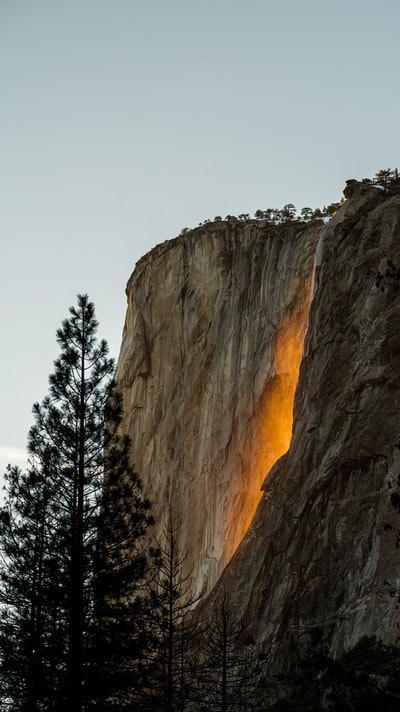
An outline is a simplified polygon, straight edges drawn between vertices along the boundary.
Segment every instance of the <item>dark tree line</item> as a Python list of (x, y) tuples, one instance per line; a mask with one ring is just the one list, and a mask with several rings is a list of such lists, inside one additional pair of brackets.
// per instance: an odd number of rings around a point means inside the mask
[[(224, 218), (219, 215), (215, 216), (213, 220), (207, 219), (199, 223), (199, 227), (205, 225), (211, 222), (225, 221), (231, 223), (251, 221), (253, 220), (262, 221), (268, 225), (274, 226), (285, 225), (292, 223), (299, 223), (299, 224), (329, 219), (335, 215), (342, 202), (333, 202), (322, 208), (317, 208), (303, 207), (299, 212), (294, 204), (288, 203), (279, 209), (275, 208), (259, 209), (255, 210), (253, 219), (249, 213), (241, 213), (237, 216), (229, 214)], [(365, 178), (360, 181), (355, 181), (368, 185), (377, 186), (383, 190), (389, 195), (400, 192), (400, 176), (398, 168), (388, 169), (381, 169), (371, 178)], [(181, 229), (181, 234), (185, 234), (191, 230), (187, 227)]]
[[(165, 524), (163, 541), (153, 548), (148, 544), (153, 519), (138, 476), (132, 465), (131, 441), (120, 432), (122, 401), (112, 379), (114, 367), (105, 341), (98, 341), (94, 305), (82, 294), (57, 333), (60, 353), (49, 381), (48, 397), (33, 406), (34, 424), (28, 435), (29, 464), (25, 472), (9, 465), (5, 477), (5, 497), (0, 512), (0, 708), (12, 712), (120, 712), (124, 710), (168, 712), (200, 709), (199, 690), (205, 700), (207, 655), (198, 651), (202, 624), (193, 625), (191, 613), (196, 600), (191, 593), (191, 577), (182, 573), (186, 554), (177, 547), (177, 524), (170, 512)], [(215, 639), (209, 677), (215, 691), (216, 652), (220, 642), (222, 650), (241, 646), (236, 634), (228, 639), (208, 622)], [(225, 694), (221, 701), (211, 702), (208, 709), (235, 710)], [(232, 688), (231, 664), (225, 656), (226, 674), (222, 687)]]
[[(199, 223), (199, 227), (212, 222), (226, 221), (232, 223), (252, 221), (256, 222), (263, 221), (263, 223), (272, 226), (284, 226), (293, 223), (301, 224), (314, 221), (320, 221), (333, 216), (340, 206), (340, 202), (335, 202), (321, 208), (313, 209), (309, 207), (302, 208), (299, 214), (295, 205), (290, 202), (279, 209), (275, 208), (257, 209), (254, 214), (253, 218), (247, 213), (241, 213), (237, 216), (229, 214), (222, 218), (222, 216), (215, 216), (213, 220), (207, 219)], [(181, 234), (185, 234), (191, 230), (186, 227), (181, 230)]]

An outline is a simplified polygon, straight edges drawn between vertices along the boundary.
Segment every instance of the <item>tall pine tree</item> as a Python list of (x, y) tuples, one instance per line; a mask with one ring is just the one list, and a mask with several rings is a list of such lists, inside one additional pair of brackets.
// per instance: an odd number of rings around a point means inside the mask
[[(93, 692), (90, 684), (93, 668), (101, 675), (105, 657), (95, 660), (92, 645), (96, 619), (104, 608), (104, 600), (111, 602), (116, 580), (123, 590), (125, 576), (131, 579), (125, 587), (132, 600), (139, 598), (148, 560), (141, 547), (143, 533), (152, 522), (148, 503), (142, 497), (140, 480), (130, 465), (130, 442), (118, 434), (123, 408), (112, 384), (113, 362), (108, 356), (107, 343), (96, 339), (97, 325), (93, 305), (86, 295), (78, 295), (78, 303), (56, 333), (61, 352), (50, 377), (48, 396), (33, 408), (35, 423), (29, 434), (30, 467), (26, 474), (9, 467), (6, 483), (6, 502), (0, 514), (0, 547), (2, 556), (0, 574), (3, 609), (0, 625), (2, 695), (16, 711), (57, 710), (80, 712), (87, 706), (86, 699)], [(114, 606), (114, 614), (109, 616), (108, 641), (112, 636), (117, 651), (125, 648), (119, 643), (123, 628)], [(112, 554), (115, 541), (129, 559), (129, 566)], [(124, 629), (126, 635), (130, 625), (138, 629), (140, 620), (131, 617)], [(138, 641), (138, 635), (131, 629), (128, 635)], [(142, 655), (137, 642), (136, 656)]]

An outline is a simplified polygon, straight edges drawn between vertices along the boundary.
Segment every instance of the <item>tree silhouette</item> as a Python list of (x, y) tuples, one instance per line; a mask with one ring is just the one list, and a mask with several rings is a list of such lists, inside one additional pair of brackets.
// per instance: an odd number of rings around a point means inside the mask
[[(150, 620), (156, 600), (147, 593), (147, 582), (151, 569), (158, 566), (158, 552), (148, 550), (145, 536), (149, 526), (153, 523), (149, 501), (143, 498), (141, 482), (131, 463), (131, 439), (116, 432), (107, 432), (104, 467), (105, 475), (101, 498), (94, 563), (92, 623), (89, 627), (89, 646), (85, 696), (90, 702), (89, 709), (109, 711), (114, 710), (141, 709), (142, 691), (146, 683), (149, 656), (156, 642)], [(113, 392), (107, 406), (107, 424), (120, 421), (121, 403), (119, 394)]]
[(152, 673), (147, 691), (147, 709), (166, 712), (183, 712), (193, 697), (193, 678), (195, 662), (192, 643), (197, 631), (190, 620), (190, 611), (198, 599), (192, 592), (191, 575), (183, 573), (186, 556), (177, 543), (177, 536), (180, 524), (170, 509), (164, 526), (163, 539), (159, 546), (160, 563), (152, 588), (154, 603), (152, 626), (157, 638), (157, 646), (152, 658)]
[[(144, 532), (151, 523), (147, 502), (142, 498), (140, 481), (130, 466), (130, 442), (118, 435), (123, 409), (112, 382), (113, 362), (108, 356), (107, 343), (96, 339), (97, 324), (93, 305), (86, 295), (79, 295), (77, 304), (56, 334), (61, 351), (49, 380), (49, 394), (42, 402), (33, 406), (34, 422), (28, 437), (30, 464), (27, 473), (9, 467), (6, 477), (6, 501), (0, 513), (0, 582), (3, 607), (0, 620), (0, 671), (3, 696), (11, 700), (14, 710), (49, 710), (81, 712), (86, 704), (84, 697), (90, 695), (91, 670), (96, 669), (100, 679), (111, 682), (105, 673), (105, 657), (94, 659), (92, 642), (96, 629), (96, 620), (105, 620), (104, 605), (118, 585), (131, 594), (141, 586), (147, 560), (139, 545)], [(115, 613), (113, 627), (107, 628), (123, 658), (125, 652), (119, 620)], [(136, 631), (129, 630), (133, 639), (140, 623), (138, 616)], [(121, 601), (116, 598), (114, 612)]]
[(246, 627), (234, 616), (228, 593), (224, 592), (220, 599), (216, 601), (213, 609), (206, 619), (200, 645), (202, 663), (199, 667), (200, 673), (200, 684), (199, 709), (214, 712), (227, 712), (252, 709), (251, 702), (254, 686), (254, 672), (255, 666), (248, 648), (243, 643), (243, 635)]

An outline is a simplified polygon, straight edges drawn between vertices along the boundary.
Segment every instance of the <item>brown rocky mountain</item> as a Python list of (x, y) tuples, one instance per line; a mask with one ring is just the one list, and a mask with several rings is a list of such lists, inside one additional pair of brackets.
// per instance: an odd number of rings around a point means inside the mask
[(152, 503), (160, 537), (164, 519), (170, 507), (180, 522), (178, 535), (196, 591), (209, 594), (205, 606), (223, 586), (230, 592), (237, 614), (246, 620), (258, 653), (277, 670), (296, 656), (299, 649), (321, 639), (335, 656), (356, 643), (362, 635), (375, 635), (389, 642), (396, 640), (400, 624), (396, 597), (389, 594), (399, 586), (400, 567), (394, 532), (400, 519), (390, 502), (400, 471), (400, 297), (389, 286), (383, 292), (376, 287), (374, 275), (400, 253), (400, 196), (389, 197), (375, 187), (355, 187), (330, 223), (291, 223), (274, 227), (262, 220), (209, 223), (156, 247), (139, 261), (127, 285), (128, 309), (117, 373), (125, 404), (124, 426), (133, 439), (136, 465)]

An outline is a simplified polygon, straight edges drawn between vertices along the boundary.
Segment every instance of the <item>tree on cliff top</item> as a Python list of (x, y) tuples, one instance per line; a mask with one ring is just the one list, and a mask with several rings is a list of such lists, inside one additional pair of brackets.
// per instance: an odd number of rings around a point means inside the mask
[[(129, 553), (128, 560), (114, 559), (116, 581), (128, 575), (133, 577), (130, 591), (140, 588), (147, 560), (140, 548), (141, 536), (152, 521), (148, 512), (149, 504), (142, 498), (140, 481), (129, 465), (129, 440), (119, 437), (118, 428), (122, 415), (121, 401), (114, 392), (112, 382), (113, 362), (108, 356), (107, 343), (96, 339), (97, 324), (93, 305), (86, 295), (79, 295), (77, 308), (70, 308), (70, 316), (56, 333), (61, 352), (49, 381), (49, 395), (33, 408), (35, 424), (30, 430), (28, 444), (31, 457), (29, 470), (25, 475), (16, 468), (9, 468), (6, 480), (6, 502), (0, 513), (0, 579), (3, 608), (0, 624), (0, 676), (3, 699), (11, 700), (10, 708), (14, 710), (64, 710), (80, 712), (84, 707), (85, 680), (89, 678), (88, 667), (96, 664), (87, 654), (94, 616), (102, 615), (101, 600), (111, 589), (111, 582), (102, 578), (107, 563), (113, 562), (112, 543)], [(107, 630), (117, 644), (120, 629)], [(111, 534), (109, 521), (112, 512), (118, 512)], [(111, 485), (102, 493), (103, 478)], [(131, 519), (127, 518), (127, 498), (131, 509)]]
[(386, 169), (381, 169), (377, 172), (373, 178), (373, 183), (382, 187), (388, 192), (398, 192), (400, 189), (400, 177), (399, 172), (397, 168), (393, 169), (388, 168)]

